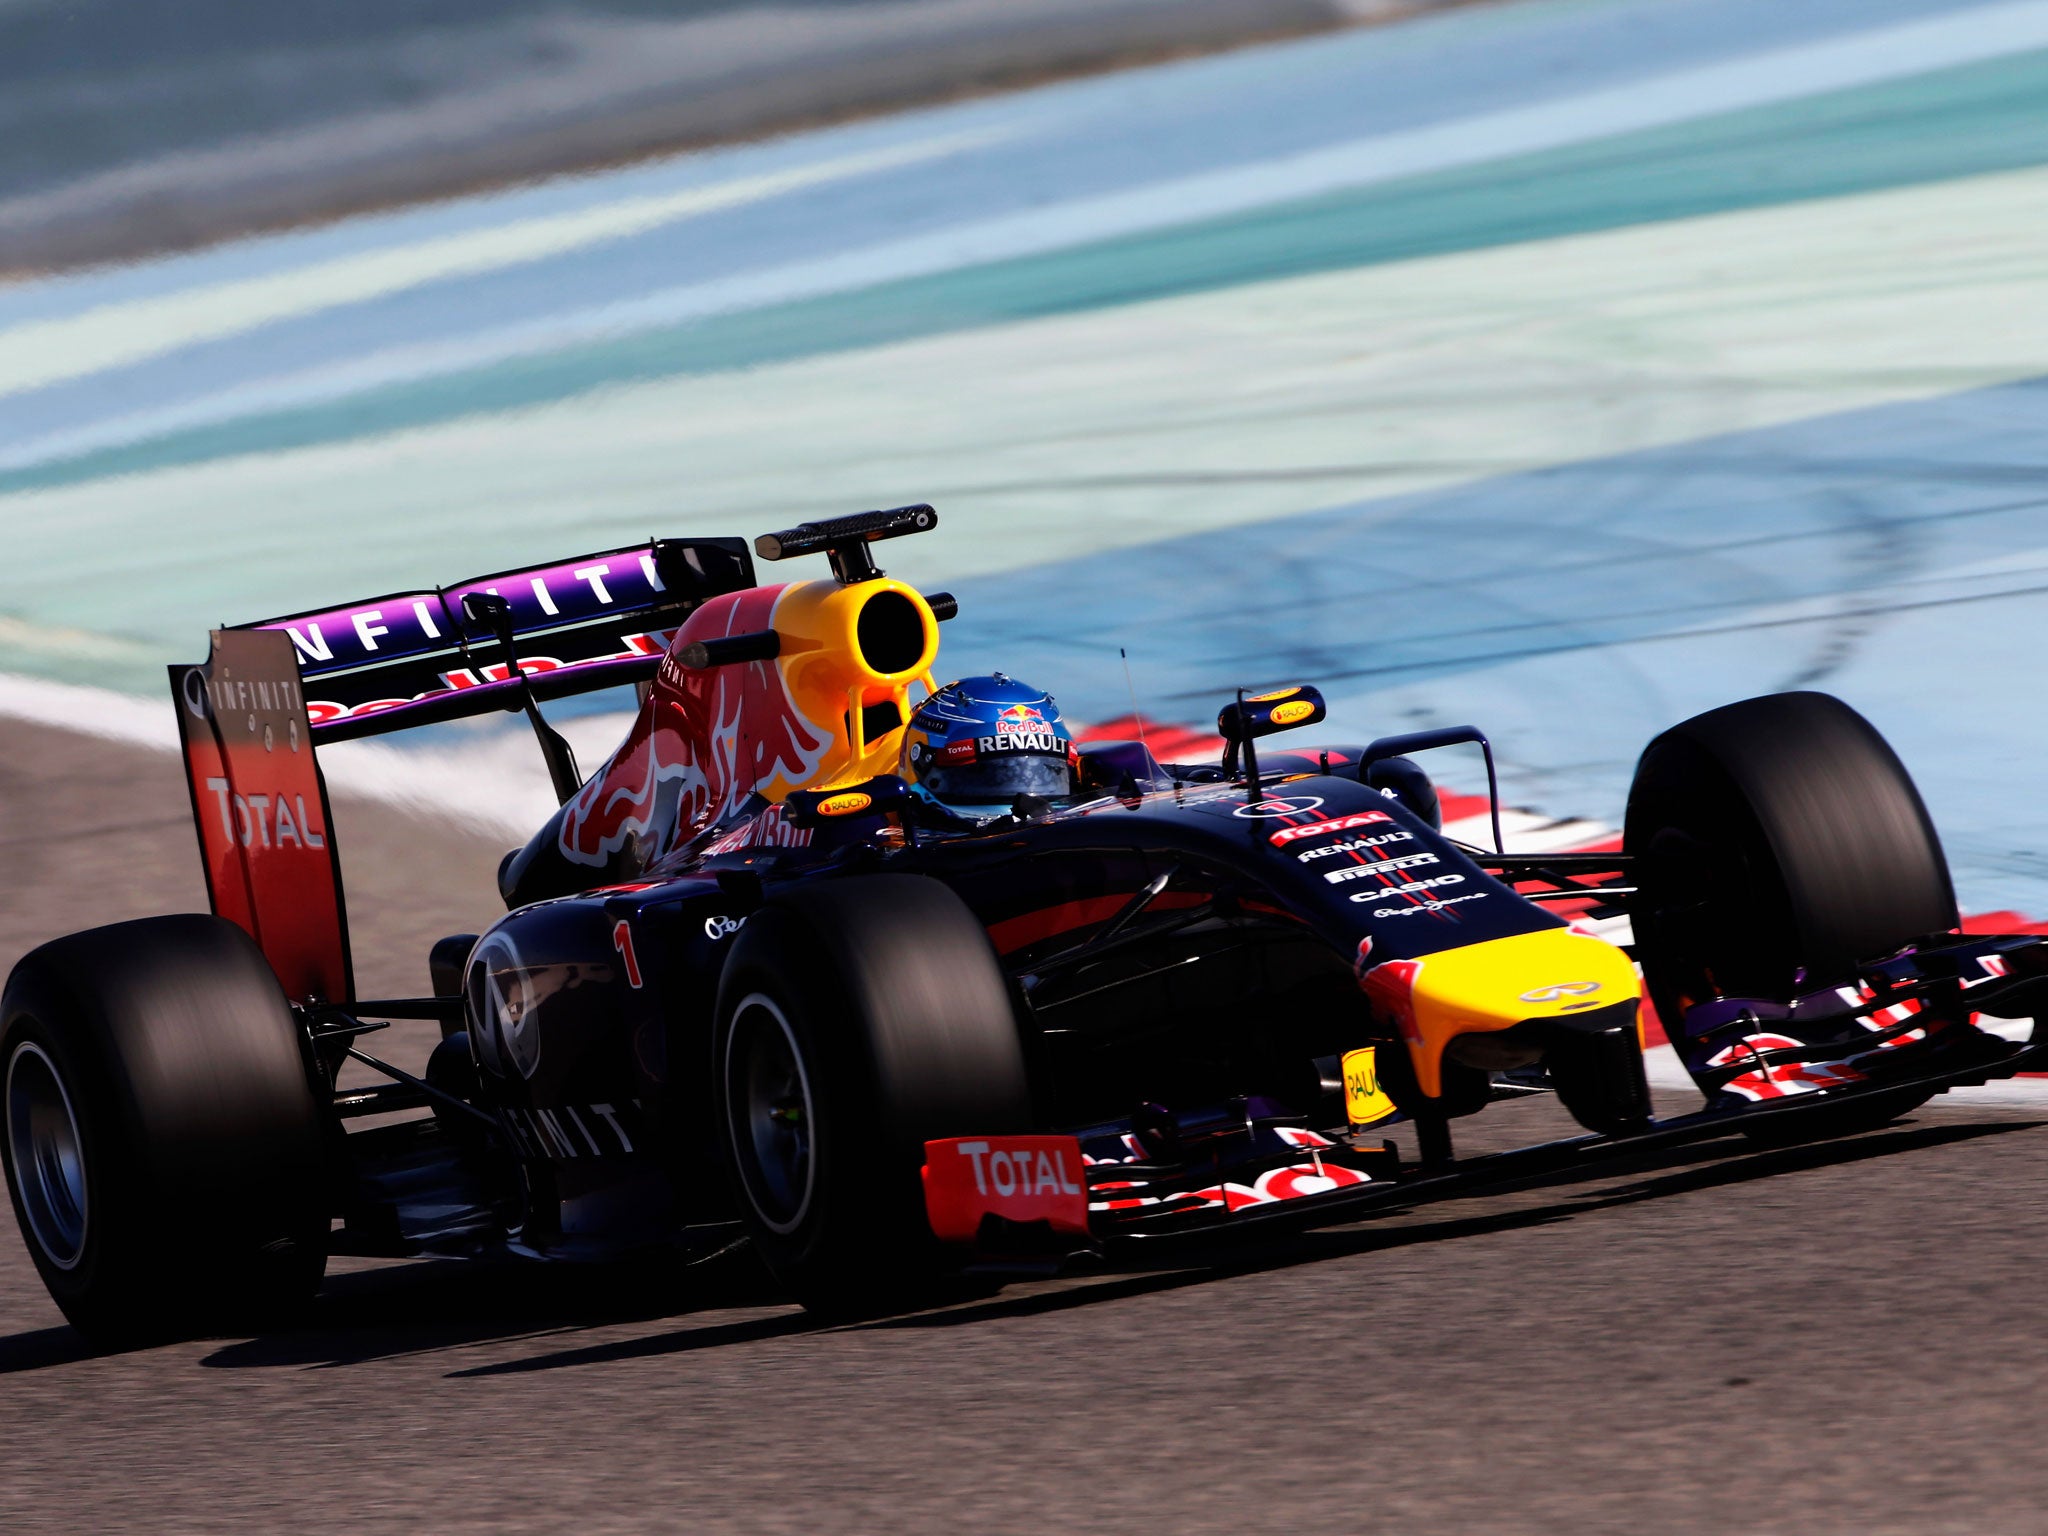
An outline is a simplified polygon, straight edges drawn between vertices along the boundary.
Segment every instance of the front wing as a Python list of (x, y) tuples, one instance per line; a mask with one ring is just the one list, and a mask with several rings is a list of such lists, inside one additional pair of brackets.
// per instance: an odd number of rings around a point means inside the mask
[[(1618, 1135), (1587, 1134), (1434, 1166), (1403, 1163), (1393, 1143), (1365, 1131), (1343, 1136), (1310, 1130), (1276, 1104), (1252, 1097), (1195, 1115), (1141, 1114), (1128, 1122), (1065, 1136), (949, 1138), (925, 1144), (926, 1206), (935, 1235), (975, 1262), (1039, 1264), (1070, 1254), (1228, 1231), (1330, 1225), (1498, 1183), (1565, 1172), (1594, 1160), (1729, 1135), (1767, 1122), (1787, 1126), (1826, 1107), (1885, 1095), (1902, 1101), (2048, 1068), (2048, 940), (2028, 937), (1963, 938), (1905, 953), (1869, 968), (1860, 986), (1745, 1010), (1722, 1000), (1688, 1018), (1677, 1043), (1710, 1103), (1703, 1109)], [(2024, 1042), (1977, 1027), (1982, 1015), (2034, 1019)], [(1746, 1075), (1729, 1070), (1727, 1040), (1781, 1043), (1751, 1047)], [(1853, 1000), (1817, 1030), (1809, 1021), (1836, 997)]]

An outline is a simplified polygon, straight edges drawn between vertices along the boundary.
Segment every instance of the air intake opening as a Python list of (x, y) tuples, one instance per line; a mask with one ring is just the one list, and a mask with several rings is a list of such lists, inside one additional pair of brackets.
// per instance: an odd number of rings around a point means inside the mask
[(865, 747), (904, 723), (901, 709), (894, 700), (886, 700), (879, 703), (862, 706), (861, 717), (860, 744)]
[(857, 623), (856, 642), (863, 661), (872, 671), (883, 674), (903, 673), (915, 667), (923, 656), (925, 641), (923, 618), (917, 605), (901, 592), (891, 589), (876, 593), (862, 608)]

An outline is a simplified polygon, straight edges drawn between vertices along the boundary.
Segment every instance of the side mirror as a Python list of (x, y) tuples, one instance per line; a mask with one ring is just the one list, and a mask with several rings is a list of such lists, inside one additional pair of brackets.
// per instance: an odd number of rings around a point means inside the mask
[(1240, 699), (1224, 706), (1217, 719), (1218, 734), (1225, 740), (1224, 771), (1234, 774), (1239, 750), (1244, 743), (1276, 732), (1321, 722), (1327, 715), (1326, 705), (1318, 690), (1305, 684)]

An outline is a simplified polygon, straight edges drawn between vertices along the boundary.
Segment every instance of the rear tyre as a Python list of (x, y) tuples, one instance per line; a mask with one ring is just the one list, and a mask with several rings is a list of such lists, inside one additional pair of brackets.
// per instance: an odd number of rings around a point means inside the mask
[[(1781, 998), (1855, 980), (1858, 965), (1896, 951), (1919, 937), (1956, 928), (1957, 911), (1945, 858), (1921, 798), (1897, 756), (1870, 723), (1839, 699), (1812, 691), (1748, 699), (1695, 717), (1653, 739), (1639, 761), (1628, 803), (1623, 845), (1636, 858), (1639, 893), (1631, 915), (1647, 990), (1661, 1018), (1676, 1031), (1690, 1002), (1716, 995)], [(1844, 1134), (1882, 1123), (1919, 1106), (1929, 1095), (1911, 1089), (1790, 1119), (1767, 1137)]]
[(919, 876), (871, 875), (828, 881), (780, 895), (745, 922), (721, 979), (713, 1030), (718, 1111), (740, 1207), (767, 1267), (810, 1310), (831, 1315), (862, 1315), (914, 1303), (928, 1294), (944, 1273), (943, 1256), (925, 1221), (921, 1171), (925, 1141), (955, 1135), (1020, 1133), (1031, 1129), (1031, 1098), (1010, 988), (982, 927), (954, 892)]
[(16, 1219), (45, 1286), (73, 1326), (103, 1348), (217, 1329), (243, 1331), (267, 1325), (313, 1294), (324, 1270), (326, 1221), (321, 1117), (291, 1011), (263, 956), (241, 930), (217, 918), (187, 914), (90, 930), (41, 946), (17, 964), (0, 999), (0, 1144)]

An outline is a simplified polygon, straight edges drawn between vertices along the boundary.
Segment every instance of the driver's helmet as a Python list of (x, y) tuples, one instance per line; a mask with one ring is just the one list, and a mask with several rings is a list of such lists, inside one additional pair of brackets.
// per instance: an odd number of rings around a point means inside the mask
[(1078, 762), (1071, 732), (1063, 725), (1051, 695), (999, 673), (951, 682), (928, 697), (914, 710), (904, 738), (900, 775), (939, 802), (965, 813), (995, 815), (1010, 811), (1017, 796), (1026, 794), (1053, 799), (1073, 794)]

